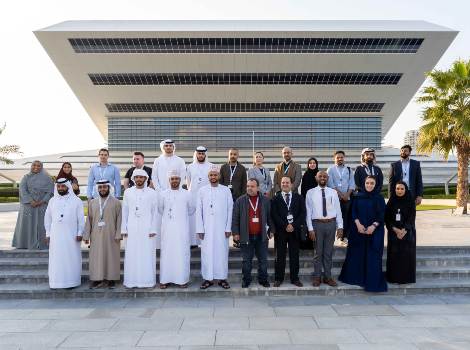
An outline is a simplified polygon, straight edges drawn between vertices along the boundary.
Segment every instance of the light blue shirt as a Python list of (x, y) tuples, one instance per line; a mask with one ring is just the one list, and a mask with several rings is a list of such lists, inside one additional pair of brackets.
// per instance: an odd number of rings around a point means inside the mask
[(355, 189), (354, 173), (351, 169), (344, 165), (342, 166), (334, 165), (326, 169), (329, 177), (327, 186), (334, 189), (336, 188), (339, 192), (344, 193)]
[(405, 160), (407, 161), (401, 160), (402, 172), (402, 181), (406, 183), (409, 189), (410, 169), (410, 163), (409, 159)]
[(109, 181), (114, 188), (114, 197), (120, 197), (121, 191), (120, 173), (118, 168), (109, 163), (105, 166), (101, 166), (100, 164), (95, 164), (91, 166), (88, 178), (87, 195), (88, 199), (95, 198), (97, 194), (95, 187), (96, 182), (104, 179)]

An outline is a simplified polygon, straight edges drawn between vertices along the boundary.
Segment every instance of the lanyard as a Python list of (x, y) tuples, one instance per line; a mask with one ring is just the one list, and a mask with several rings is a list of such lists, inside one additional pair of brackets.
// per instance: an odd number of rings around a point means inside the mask
[(98, 168), (100, 176), (100, 180), (105, 179), (105, 176), (107, 171), (108, 165), (106, 165), (105, 169), (104, 167), (104, 172), (103, 170), (100, 164), (99, 166), (98, 164)]
[(256, 214), (258, 207), (259, 201), (259, 197), (257, 197), (256, 204), (254, 207), (251, 200), (251, 198), (248, 198), (249, 202), (250, 205), (254, 212), (255, 217), (256, 215)]
[(238, 165), (238, 162), (234, 167), (232, 171), (232, 166), (230, 166), (230, 185), (232, 182), (233, 177)]
[(374, 165), (372, 165), (371, 170), (372, 168), (372, 172), (369, 168), (368, 165), (363, 165), (365, 171), (368, 176), (371, 176), (369, 175), (375, 176)]
[(404, 163), (402, 163), (402, 179), (407, 177), (407, 175), (409, 172), (410, 163), (408, 162)]
[(104, 202), (102, 206), (101, 197), (100, 195), (99, 199), (100, 215), (100, 221), (102, 221), (103, 220), (104, 210), (106, 206), (106, 205), (109, 198), (109, 194), (108, 196)]
[(284, 172), (285, 176), (288, 172), (289, 168), (291, 164), (291, 162), (289, 162), (289, 164), (285, 167)]
[(66, 195), (66, 196), (64, 199), (62, 196), (62, 202), (63, 202), (60, 208), (59, 209), (59, 221), (63, 221), (62, 220), (65, 214), (66, 206), (67, 208), (67, 203), (70, 197), (70, 195)]
[(339, 170), (339, 166), (335, 166), (336, 170), (337, 173), (339, 177), (339, 181), (342, 182), (342, 179), (345, 169), (344, 165), (340, 174)]

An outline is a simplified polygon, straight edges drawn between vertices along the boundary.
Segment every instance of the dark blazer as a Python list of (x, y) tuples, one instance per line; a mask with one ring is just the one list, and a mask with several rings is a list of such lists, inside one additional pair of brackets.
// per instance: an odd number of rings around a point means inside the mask
[[(234, 201), (242, 195), (246, 193), (247, 177), (247, 172), (245, 167), (241, 163), (237, 162), (237, 166), (234, 173), (232, 180), (232, 196)], [(220, 171), (220, 176), (219, 183), (227, 187), (230, 183), (230, 179), (231, 169), (229, 164), (227, 162), (221, 166)]]
[[(423, 188), (422, 175), (421, 171), (420, 162), (412, 159), (410, 159), (409, 189), (412, 197), (414, 199), (419, 196), (422, 197), (423, 195)], [(394, 189), (397, 181), (402, 180), (402, 171), (401, 160), (391, 163), (389, 175), (388, 191), (389, 197)]]
[[(288, 211), (287, 206), (283, 198), (282, 193), (278, 193), (271, 201), (271, 215), (275, 228), (276, 235), (282, 233), (280, 232), (285, 232), (285, 228), (287, 227), (288, 223), (287, 219)], [(290, 211), (293, 216), (294, 220), (292, 224), (294, 228), (296, 234), (300, 239), (301, 226), (305, 224), (306, 220), (306, 211), (305, 202), (302, 196), (297, 193), (292, 192), (292, 196), (291, 200)]]
[[(365, 180), (367, 176), (368, 176), (363, 164), (360, 165), (355, 168), (354, 178), (356, 187), (356, 189), (360, 191), (365, 192)], [(376, 184), (373, 192), (376, 193), (380, 193), (382, 189), (383, 183), (383, 174), (381, 170), (377, 165), (373, 165), (374, 172), (376, 180)]]
[[(239, 234), (240, 236), (240, 242), (244, 244), (248, 243), (249, 237), (249, 199), (247, 194), (244, 194), (235, 201), (233, 209), (232, 222), (232, 235)], [(261, 233), (264, 242), (268, 239), (267, 235), (272, 231), (274, 231), (274, 225), (271, 216), (271, 211), (270, 200), (263, 195), (258, 194), (260, 199), (261, 225), (262, 232)]]

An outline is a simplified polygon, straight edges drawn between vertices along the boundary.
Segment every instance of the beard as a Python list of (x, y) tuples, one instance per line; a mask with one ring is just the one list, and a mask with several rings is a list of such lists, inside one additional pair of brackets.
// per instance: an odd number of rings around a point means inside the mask
[(62, 196), (67, 195), (69, 192), (68, 188), (67, 190), (58, 190), (58, 194)]
[(104, 198), (108, 196), (109, 195), (109, 191), (104, 192), (106, 193), (99, 192), (100, 197)]

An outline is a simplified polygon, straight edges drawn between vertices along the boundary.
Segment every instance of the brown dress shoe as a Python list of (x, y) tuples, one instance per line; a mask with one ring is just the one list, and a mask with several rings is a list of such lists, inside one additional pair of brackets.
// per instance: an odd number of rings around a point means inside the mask
[(273, 285), (275, 287), (280, 287), (282, 283), (283, 282), (277, 281), (275, 281)]
[(297, 287), (303, 287), (303, 286), (302, 282), (298, 280), (298, 281), (293, 282), (291, 283)]
[(332, 278), (325, 278), (323, 279), (323, 283), (324, 283), (332, 287), (336, 287), (337, 286), (337, 282)]
[(318, 277), (314, 277), (313, 280), (312, 285), (315, 287), (319, 287), (321, 283), (321, 279)]

